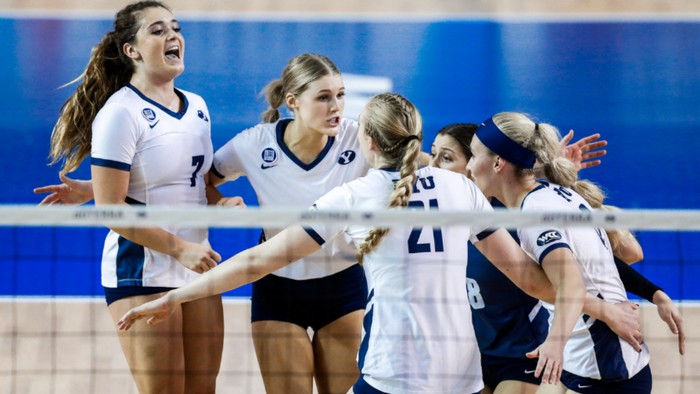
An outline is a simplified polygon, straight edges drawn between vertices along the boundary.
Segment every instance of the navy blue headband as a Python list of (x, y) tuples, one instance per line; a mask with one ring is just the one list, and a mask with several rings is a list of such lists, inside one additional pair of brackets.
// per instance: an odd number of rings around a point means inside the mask
[(522, 146), (511, 139), (496, 126), (492, 118), (488, 118), (477, 130), (476, 135), (483, 144), (493, 152), (507, 160), (520, 168), (529, 169), (533, 168), (536, 160), (536, 156), (534, 152)]

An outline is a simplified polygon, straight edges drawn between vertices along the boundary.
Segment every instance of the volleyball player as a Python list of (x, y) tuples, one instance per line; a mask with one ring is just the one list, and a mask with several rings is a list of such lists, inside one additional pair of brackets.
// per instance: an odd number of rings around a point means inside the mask
[[(204, 100), (198, 95), (175, 88), (174, 79), (184, 71), (185, 41), (178, 22), (166, 5), (156, 1), (144, 1), (128, 5), (115, 15), (114, 28), (94, 50), (77, 89), (63, 106), (51, 138), (51, 156), (54, 163), (63, 159), (62, 173), (74, 171), (86, 156), (91, 155), (92, 188), (96, 204), (130, 204), (199, 206), (206, 204), (205, 187), (206, 175), (213, 159), (208, 110)], [(173, 320), (155, 329), (139, 323), (131, 333), (119, 332), (120, 344), (140, 393), (214, 393), (223, 345), (223, 316), (220, 296), (216, 295), (180, 305), (173, 312)], [(168, 290), (184, 285), (215, 266), (221, 257), (209, 246), (206, 229), (172, 227), (141, 229), (112, 227), (105, 240), (102, 261), (102, 281), (110, 314), (115, 320), (133, 306), (158, 297)]]
[[(209, 180), (214, 186), (246, 175), (257, 195), (260, 206), (308, 207), (326, 191), (365, 174), (369, 167), (359, 146), (357, 135), (358, 122), (343, 118), (345, 90), (341, 74), (335, 64), (325, 56), (307, 53), (296, 56), (288, 62), (279, 80), (272, 81), (264, 90), (270, 107), (263, 115), (264, 122), (238, 134), (215, 153)], [(367, 301), (367, 285), (363, 269), (358, 265), (350, 239), (339, 237), (319, 251), (254, 283), (252, 293), (252, 331), (256, 353), (267, 393), (312, 393), (314, 377), (320, 393), (347, 392), (359, 374), (355, 357), (360, 344), (363, 311)], [(62, 176), (63, 184), (37, 188), (35, 192), (50, 192), (41, 204), (85, 202), (91, 199), (90, 181), (78, 181)], [(239, 197), (225, 198), (213, 188), (208, 188), (210, 202), (220, 205), (242, 205)], [(279, 108), (284, 105), (294, 114), (293, 118), (280, 119)], [(279, 229), (265, 228), (262, 239), (273, 236)], [(307, 332), (308, 327), (314, 331), (311, 339)]]
[[(300, 226), (291, 226), (263, 244), (236, 255), (190, 286), (170, 292), (167, 296), (131, 310), (119, 322), (120, 329), (128, 330), (136, 319), (148, 318), (149, 324), (155, 324), (168, 317), (173, 307), (185, 301), (219, 293), (255, 280), (312, 253), (334, 237), (348, 235), (359, 248), (358, 257), (364, 261), (371, 287), (369, 306), (365, 313), (363, 341), (358, 355), (362, 375), (353, 388), (355, 392), (474, 392), (482, 387), (478, 355), (469, 317), (470, 313), (464, 291), (464, 272), (467, 258), (466, 237), (478, 243), (480, 250), (491, 259), (516, 283), (538, 297), (554, 300), (554, 290), (542, 271), (522, 250), (505, 231), (474, 228), (468, 226), (374, 229), (368, 225), (339, 225), (315, 225), (305, 229)], [(472, 182), (462, 175), (430, 167), (415, 170), (420, 153), (421, 121), (418, 112), (412, 104), (399, 95), (381, 94), (373, 98), (363, 111), (359, 133), (360, 145), (372, 168), (368, 175), (333, 189), (316, 202), (315, 209), (374, 209), (388, 206), (492, 211), (491, 207)], [(556, 381), (562, 354), (550, 350), (546, 343), (541, 348), (537, 374), (542, 371), (544, 381)]]
[[(307, 207), (328, 190), (366, 174), (369, 167), (358, 144), (356, 121), (343, 118), (345, 88), (340, 71), (330, 59), (322, 55), (305, 53), (291, 59), (282, 72), (280, 79), (270, 82), (264, 90), (269, 107), (263, 115), (264, 122), (238, 134), (215, 153), (211, 179), (214, 186), (246, 175), (256, 193), (260, 207)], [(351, 240), (346, 237), (338, 237), (316, 253), (278, 270), (252, 284), (252, 332), (256, 353), (267, 393), (312, 393), (314, 377), (320, 393), (346, 393), (359, 374), (355, 358), (360, 343), (362, 316), (367, 300), (367, 285), (363, 269), (357, 262)], [(282, 229), (266, 227), (263, 232), (263, 239), (272, 237)], [(284, 106), (293, 113), (293, 118), (280, 118), (280, 108)], [(311, 338), (307, 332), (309, 328), (313, 330)]]
[[(499, 392), (535, 393), (541, 380), (534, 376), (536, 360), (526, 357), (526, 353), (537, 347), (546, 336), (548, 329), (547, 321), (549, 314), (542, 306), (540, 301), (524, 293), (482, 256), (474, 247), (470, 244), (467, 285), (475, 332), (479, 345), (485, 388), (482, 393)], [(657, 286), (627, 265), (641, 260), (643, 255), (640, 245), (629, 231), (607, 231), (615, 257), (617, 267), (626, 290), (648, 300), (656, 305), (658, 313), (674, 333), (679, 335), (679, 350), (683, 355), (685, 340), (682, 317), (671, 299)], [(468, 175), (467, 164), (471, 156), (469, 145), (479, 125), (468, 123), (459, 123), (446, 126), (438, 131), (431, 149), (431, 165)], [(573, 144), (567, 145), (573, 136), (571, 132), (561, 140), (562, 153), (580, 169), (600, 165), (599, 157), (606, 153), (595, 149), (605, 146), (597, 134), (584, 138)], [(498, 200), (491, 198), (492, 206), (504, 207)], [(515, 230), (510, 233), (517, 240)]]
[[(470, 146), (472, 156), (467, 167), (479, 188), (488, 196), (492, 196), (511, 208), (519, 208), (525, 211), (548, 210), (591, 210), (591, 205), (575, 189), (588, 194), (600, 191), (589, 182), (586, 189), (581, 189), (581, 182), (576, 182), (576, 167), (560, 155), (557, 131), (552, 125), (535, 123), (524, 115), (516, 113), (499, 113), (480, 126)], [(643, 344), (640, 352), (619, 337), (604, 323), (584, 315), (579, 321), (565, 348), (564, 369), (561, 380), (566, 388), (573, 392), (591, 393), (608, 392), (631, 393), (650, 392), (652, 377), (648, 366), (649, 356), (648, 349)], [(565, 261), (579, 265), (588, 292), (610, 302), (627, 302), (626, 294), (613, 260), (608, 238), (603, 230), (592, 228), (561, 228), (552, 226), (517, 229), (521, 244), (529, 255), (534, 256), (543, 266), (558, 269)], [(535, 157), (542, 163), (547, 181), (535, 179), (534, 171)]]

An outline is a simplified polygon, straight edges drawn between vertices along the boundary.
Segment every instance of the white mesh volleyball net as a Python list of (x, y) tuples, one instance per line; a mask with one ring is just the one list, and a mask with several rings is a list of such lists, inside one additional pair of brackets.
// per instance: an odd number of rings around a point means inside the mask
[[(696, 382), (700, 381), (700, 335), (695, 324), (700, 318), (700, 289), (696, 283), (700, 273), (700, 210), (635, 210), (569, 213), (553, 212), (531, 213), (500, 211), (491, 213), (393, 210), (369, 211), (316, 211), (262, 208), (235, 209), (216, 207), (197, 208), (60, 206), (41, 207), (19, 205), (0, 207), (0, 371), (0, 393), (63, 393), (68, 392), (113, 393), (135, 393), (136, 389), (118, 341), (115, 328), (106, 306), (100, 280), (100, 263), (106, 226), (145, 227), (174, 225), (210, 228), (210, 243), (225, 259), (242, 250), (257, 244), (262, 226), (283, 227), (291, 224), (336, 223), (369, 224), (373, 226), (450, 226), (468, 223), (480, 226), (513, 228), (548, 224), (632, 229), (644, 249), (645, 259), (633, 266), (673, 298), (684, 319), (687, 338), (685, 356), (679, 355), (676, 337), (657, 313), (655, 306), (631, 294), (631, 299), (641, 304), (642, 330), (650, 350), (655, 393), (691, 393)], [(251, 338), (250, 321), (250, 288), (246, 286), (224, 295), (225, 342), (218, 383), (221, 393), (263, 393), (264, 389)]]

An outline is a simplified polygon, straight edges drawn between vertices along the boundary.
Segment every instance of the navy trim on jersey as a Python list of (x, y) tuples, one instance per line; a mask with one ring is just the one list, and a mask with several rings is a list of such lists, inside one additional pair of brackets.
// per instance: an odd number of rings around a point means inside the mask
[(127, 196), (125, 199), (125, 202), (130, 205), (147, 205), (144, 203)]
[(313, 238), (319, 245), (323, 245), (325, 242), (325, 240), (314, 230), (310, 228), (306, 227), (302, 228), (307, 232), (307, 234)]
[(178, 97), (182, 100), (184, 104), (182, 110), (178, 112), (173, 111), (153, 100), (147, 97), (134, 86), (129, 83), (126, 86), (132, 90), (144, 100), (160, 109), (164, 112), (173, 117), (179, 120), (185, 115), (189, 107), (189, 103), (185, 95), (177, 89), (174, 89), (174, 91)]
[(548, 187), (548, 183), (541, 180), (536, 180), (541, 184), (526, 194), (521, 203), (521, 211), (526, 199), (533, 193), (541, 189)]
[(117, 287), (132, 286), (143, 286), (142, 278), (145, 259), (145, 251), (143, 246), (135, 243), (119, 235), (118, 242), (118, 248), (116, 260)]
[[(363, 321), (363, 327), (365, 334), (361, 342), (358, 352), (358, 366), (361, 372), (364, 366), (365, 361), (369, 343), (369, 339), (373, 320), (373, 311), (374, 307), (372, 303), (372, 305), (366, 312)], [(367, 299), (367, 305), (369, 306), (372, 299), (374, 295), (374, 288), (369, 293)]]
[(95, 158), (93, 157), (91, 160), (91, 165), (93, 165), (110, 168), (126, 171), (130, 171), (131, 167), (131, 164), (121, 162), (112, 160)]
[(225, 179), (225, 176), (218, 171), (215, 167), (213, 163), (210, 169), (210, 172), (216, 176), (221, 179)]
[(571, 249), (569, 245), (566, 243), (558, 243), (552, 245), (543, 251), (539, 258), (539, 263), (542, 264), (542, 262), (547, 255), (551, 252), (559, 248), (564, 248)]
[(480, 241), (481, 241), (491, 235), (497, 231), (496, 229), (487, 229), (476, 235), (476, 238)]
[(289, 149), (284, 142), (284, 133), (288, 124), (294, 119), (289, 118), (278, 121), (276, 128), (276, 135), (278, 144), (283, 152), (296, 164), (301, 168), (307, 171), (311, 170), (323, 160), (330, 150), (335, 140), (335, 136), (329, 136), (326, 145), (314, 161), (309, 164), (306, 164), (299, 160)]
[(595, 354), (602, 380), (624, 380), (629, 378), (629, 372), (625, 364), (623, 356), (619, 337), (602, 321), (597, 319), (589, 329), (594, 345)]
[(388, 394), (388, 393), (378, 390), (372, 386), (363, 379), (364, 375), (361, 375), (353, 386), (352, 390), (354, 394)]

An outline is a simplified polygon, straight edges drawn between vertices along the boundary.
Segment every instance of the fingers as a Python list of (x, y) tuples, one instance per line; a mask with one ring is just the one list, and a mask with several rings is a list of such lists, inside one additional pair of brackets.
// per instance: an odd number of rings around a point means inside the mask
[(684, 323), (683, 318), (678, 315), (679, 316), (675, 316), (674, 321), (676, 325), (678, 335), (679, 347), (679, 353), (682, 355), (686, 354), (685, 353), (685, 343), (686, 339), (684, 327)]
[(584, 144), (580, 148), (583, 153), (584, 153), (598, 149), (602, 148), (608, 145), (608, 143), (605, 139), (601, 141), (592, 142)]
[(221, 261), (221, 255), (213, 250), (209, 250), (207, 254), (203, 256), (199, 264), (195, 267), (194, 271), (200, 273), (206, 272), (216, 267), (218, 262)]
[(40, 205), (52, 205), (58, 201), (59, 200), (58, 196), (54, 193), (45, 197), (39, 204)]
[(600, 136), (599, 132), (591, 135), (585, 137), (576, 142), (574, 145), (581, 147), (582, 150), (586, 151), (596, 147), (608, 145), (606, 140), (600, 140), (599, 142)]
[(535, 377), (538, 378), (542, 375), (542, 381), (544, 382), (548, 382), (549, 380), (544, 378), (544, 374), (543, 376), (542, 373), (544, 370), (546, 373), (546, 368), (547, 360), (546, 360), (542, 358), (538, 360), (537, 361), (537, 368), (535, 368)]
[(239, 196), (235, 196), (237, 197), (224, 197), (217, 201), (216, 206), (242, 207), (246, 207), (246, 203), (245, 205), (243, 198)]
[(643, 336), (640, 331), (637, 331), (633, 336), (633, 342), (631, 342), (631, 343), (633, 347), (637, 352), (641, 352), (642, 350), (642, 346), (644, 342)]
[(599, 165), (602, 163), (601, 160), (593, 160), (591, 161), (581, 162), (580, 167), (581, 165), (581, 169), (584, 169), (594, 167)]
[(139, 319), (141, 317), (138, 317), (135, 313), (133, 309), (128, 311), (118, 320), (117, 324), (118, 330), (123, 331), (127, 331), (132, 326), (134, 321)]
[(217, 266), (216, 259), (215, 261), (212, 257), (211, 259), (208, 259), (204, 262), (206, 263), (205, 270), (206, 271), (208, 271), (216, 267)]
[(561, 146), (565, 146), (569, 144), (569, 143), (573, 138), (574, 134), (574, 130), (570, 130), (562, 139), (560, 142)]
[(604, 156), (607, 154), (607, 150), (596, 150), (598, 151), (589, 152), (582, 155), (582, 159), (585, 160), (592, 159)]
[(678, 338), (679, 346), (679, 353), (682, 355), (686, 354), (685, 353), (685, 345), (686, 339), (685, 334), (683, 330), (681, 330), (680, 329)]
[(37, 194), (52, 193), (57, 192), (60, 185), (47, 185), (49, 186), (45, 186), (34, 188), (32, 193)]
[(623, 339), (629, 343), (637, 352), (641, 352), (642, 350), (641, 344), (643, 343), (643, 338), (641, 333), (639, 330), (635, 330), (631, 334), (625, 335), (624, 334)]
[(678, 334), (678, 327), (675, 320), (673, 315), (671, 315), (664, 319), (672, 333), (677, 334)]
[(561, 365), (556, 360), (548, 359), (550, 360), (540, 359), (538, 362), (537, 367), (535, 373), (535, 377), (539, 377), (540, 371), (542, 375), (542, 383), (555, 384), (559, 380), (561, 373)]
[(678, 341), (679, 353), (682, 355), (686, 354), (685, 353), (685, 346), (686, 338), (685, 333), (682, 324), (678, 330)]

